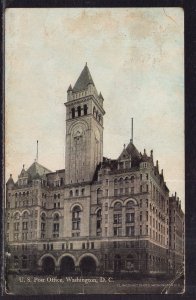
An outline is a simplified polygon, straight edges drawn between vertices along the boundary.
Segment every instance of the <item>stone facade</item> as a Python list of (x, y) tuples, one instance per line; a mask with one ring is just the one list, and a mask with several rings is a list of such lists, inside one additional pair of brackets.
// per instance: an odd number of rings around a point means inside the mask
[(185, 233), (184, 226), (185, 222), (184, 221), (184, 214), (181, 208), (181, 203), (175, 192), (175, 196), (172, 195), (169, 199), (169, 238), (171, 269), (174, 273), (178, 273), (183, 270), (184, 256), (184, 231)]
[[(9, 258), (7, 264), (9, 271), (37, 272), (71, 274), (90, 273), (119, 273), (168, 274), (170, 270), (170, 246), (175, 247), (169, 239), (170, 220), (169, 215), (169, 206), (172, 200), (169, 201), (169, 191), (164, 180), (163, 170), (159, 171), (158, 161), (154, 164), (152, 150), (148, 156), (145, 150), (139, 153), (131, 140), (125, 145), (117, 160), (103, 157), (103, 117), (105, 113), (103, 106), (103, 97), (97, 91), (87, 65), (86, 64), (73, 88), (70, 86), (67, 92), (66, 113), (66, 142), (65, 169), (52, 172), (35, 161), (27, 170), (23, 167), (16, 183), (11, 175), (6, 185), (6, 225), (7, 251)], [(182, 236), (183, 227), (177, 227)], [(171, 226), (175, 226), (177, 219)]]

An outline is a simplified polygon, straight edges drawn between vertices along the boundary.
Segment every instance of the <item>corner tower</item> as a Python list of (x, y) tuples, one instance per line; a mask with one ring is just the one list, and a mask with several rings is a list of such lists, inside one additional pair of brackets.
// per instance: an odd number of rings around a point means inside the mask
[(101, 94), (98, 94), (88, 67), (86, 64), (73, 88), (70, 84), (67, 93), (67, 102), (65, 103), (66, 109), (66, 143), (65, 166), (65, 178), (66, 184), (71, 184), (91, 181), (97, 166), (102, 160), (103, 154), (103, 117), (105, 113), (103, 106), (103, 98)]

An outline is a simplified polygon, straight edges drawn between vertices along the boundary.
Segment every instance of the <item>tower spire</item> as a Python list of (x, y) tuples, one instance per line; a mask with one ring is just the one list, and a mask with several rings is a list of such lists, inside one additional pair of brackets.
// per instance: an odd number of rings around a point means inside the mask
[(38, 139), (37, 141), (37, 147), (36, 158), (37, 163), (38, 161)]
[(131, 118), (131, 140), (130, 140), (133, 144), (133, 118)]

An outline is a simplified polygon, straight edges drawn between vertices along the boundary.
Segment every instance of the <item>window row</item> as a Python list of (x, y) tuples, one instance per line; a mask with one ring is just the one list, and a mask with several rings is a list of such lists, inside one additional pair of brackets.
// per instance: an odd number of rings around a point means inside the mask
[(69, 192), (69, 196), (72, 197), (84, 196), (85, 194), (85, 188), (81, 188), (83, 189), (79, 189), (71, 190)]
[(29, 191), (25, 191), (27, 192), (23, 192), (15, 193), (15, 194), (16, 199), (19, 195), (19, 197), (24, 196), (29, 196)]
[(84, 107), (78, 106), (77, 108), (73, 107), (71, 109), (71, 116), (72, 118), (79, 117), (83, 115), (87, 115), (88, 113), (88, 107), (85, 103), (83, 106)]

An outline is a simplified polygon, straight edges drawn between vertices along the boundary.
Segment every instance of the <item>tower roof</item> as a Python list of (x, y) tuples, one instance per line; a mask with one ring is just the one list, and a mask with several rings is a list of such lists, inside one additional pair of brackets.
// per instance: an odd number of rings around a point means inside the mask
[(32, 179), (37, 177), (38, 175), (41, 176), (42, 176), (47, 173), (50, 173), (51, 171), (43, 166), (37, 162), (35, 161), (28, 169), (27, 171), (29, 175), (30, 175)]
[(76, 92), (84, 90), (88, 87), (89, 84), (93, 84), (94, 86), (94, 83), (92, 77), (88, 68), (87, 64), (86, 64), (80, 75), (75, 84), (73, 88), (73, 92)]

